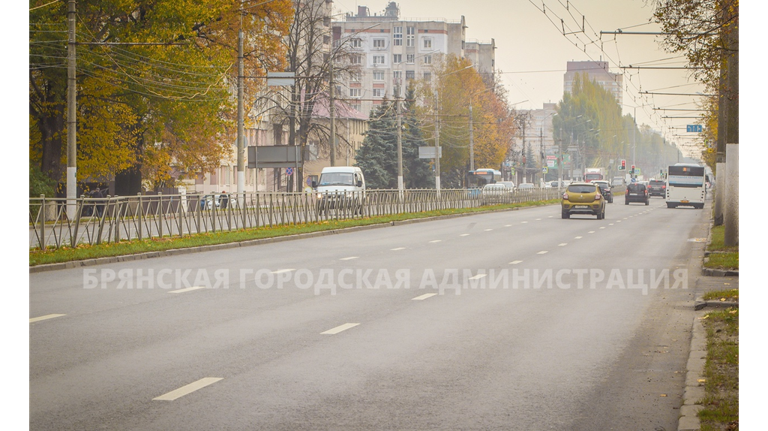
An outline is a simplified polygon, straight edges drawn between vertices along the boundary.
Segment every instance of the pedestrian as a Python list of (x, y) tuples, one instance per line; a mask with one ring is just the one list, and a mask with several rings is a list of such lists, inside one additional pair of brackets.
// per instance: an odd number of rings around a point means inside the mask
[(222, 191), (222, 193), (220, 199), (220, 204), (222, 209), (226, 209), (228, 204), (228, 196), (226, 193), (226, 191)]

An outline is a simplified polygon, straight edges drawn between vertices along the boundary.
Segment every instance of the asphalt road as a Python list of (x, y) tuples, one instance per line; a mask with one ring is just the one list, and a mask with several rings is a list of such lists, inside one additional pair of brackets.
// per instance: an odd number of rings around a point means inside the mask
[(263, 429), (268, 430), (427, 430), (676, 430), (693, 317), (695, 259), (706, 231), (706, 210), (667, 209), (662, 199), (626, 206), (620, 197), (607, 207), (605, 221), (582, 215), (562, 220), (557, 206), (474, 215), (301, 240), (111, 265), (30, 274), (30, 357), (30, 428), (34, 430), (132, 429), (159, 430)]

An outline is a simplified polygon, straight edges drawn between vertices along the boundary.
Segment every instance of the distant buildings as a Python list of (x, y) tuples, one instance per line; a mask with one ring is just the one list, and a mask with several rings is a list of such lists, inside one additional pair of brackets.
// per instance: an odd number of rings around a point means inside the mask
[(623, 100), (623, 74), (615, 73), (610, 72), (608, 62), (598, 61), (569, 61), (567, 64), (567, 70), (564, 76), (564, 92), (571, 93), (574, 85), (576, 74), (581, 73), (587, 73), (589, 79), (596, 82), (615, 96), (620, 107), (622, 106)]
[(469, 59), (478, 71), (492, 80), (495, 68), (495, 40), (489, 43), (467, 42), (465, 35), (467, 26), (464, 17), (456, 21), (428, 18), (421, 19), (413, 18), (401, 19), (399, 6), (394, 2), (390, 2), (382, 14), (371, 14), (367, 6), (358, 6), (357, 14), (347, 14), (342, 21), (333, 22), (333, 41), (335, 48), (343, 44), (351, 54), (346, 61), (360, 66), (360, 72), (340, 81), (338, 86), (341, 91), (340, 97), (345, 97), (352, 107), (367, 114), (386, 97), (393, 98), (397, 87), (406, 88), (408, 80), (419, 79), (430, 80), (434, 78), (434, 67), (447, 53)]

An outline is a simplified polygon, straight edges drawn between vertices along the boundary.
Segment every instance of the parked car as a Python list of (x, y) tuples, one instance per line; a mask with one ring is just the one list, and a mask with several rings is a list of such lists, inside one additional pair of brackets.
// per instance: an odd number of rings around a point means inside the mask
[(481, 193), (481, 199), (482, 205), (487, 205), (504, 203), (509, 202), (508, 196), (512, 191), (502, 184), (496, 183), (487, 184), (482, 188)]
[(509, 191), (514, 191), (515, 187), (515, 186), (514, 182), (510, 181), (501, 181), (496, 183), (497, 184), (501, 184), (505, 186)]
[(534, 184), (530, 183), (522, 183), (517, 186), (517, 190), (521, 192), (525, 192), (530, 193), (531, 191), (532, 193), (535, 188)]
[(649, 205), (649, 200), (648, 189), (646, 185), (641, 183), (632, 183), (627, 186), (625, 194), (625, 205), (627, 205), (631, 202), (642, 202), (646, 204), (644, 205)]
[(589, 183), (571, 183), (563, 194), (561, 202), (561, 213), (563, 219), (568, 219), (573, 214), (586, 214), (595, 215), (599, 221), (605, 218), (605, 208), (606, 204), (605, 200), (600, 192), (599, 186), (593, 182)]
[(649, 196), (658, 196), (665, 197), (666, 191), (666, 182), (661, 180), (650, 180), (648, 188), (649, 192)]
[(611, 186), (609, 182), (605, 180), (593, 180), (592, 183), (596, 183), (600, 188), (602, 196), (606, 199), (607, 203), (613, 203), (613, 197), (612, 190)]

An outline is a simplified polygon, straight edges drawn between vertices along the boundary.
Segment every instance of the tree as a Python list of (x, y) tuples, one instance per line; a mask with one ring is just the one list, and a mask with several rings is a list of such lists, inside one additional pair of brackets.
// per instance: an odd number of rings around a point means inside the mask
[[(205, 147), (205, 154), (183, 168), (182, 174), (195, 174), (219, 163), (227, 153), (222, 142), (233, 142), (235, 112), (232, 85), (237, 75), (237, 33), (242, 27), (249, 48), (246, 60), (251, 70), (258, 71), (281, 61), (280, 41), (290, 22), (291, 4), (289, 0), (235, 2), (223, 0), (178, 1), (162, 0), (128, 0), (116, 3), (91, 0), (80, 0), (77, 4), (77, 32), (78, 44), (78, 181), (117, 176), (127, 172), (138, 173), (146, 162), (145, 174), (154, 170), (157, 160), (146, 160), (145, 148), (153, 146), (152, 156), (166, 149), (176, 149), (171, 158), (175, 164), (180, 158), (195, 159), (189, 154)], [(67, 2), (44, 3), (35, 1), (39, 8), (30, 10), (30, 123), (38, 130), (30, 135), (30, 153), (46, 175), (58, 181), (63, 178), (66, 120), (66, 34)], [(179, 145), (154, 145), (172, 137)], [(251, 82), (251, 88), (262, 86), (263, 82)]]
[(356, 155), (356, 166), (361, 168), (366, 178), (367, 186), (374, 189), (397, 189), (397, 124), (394, 103), (386, 100), (373, 111), (364, 140)]

